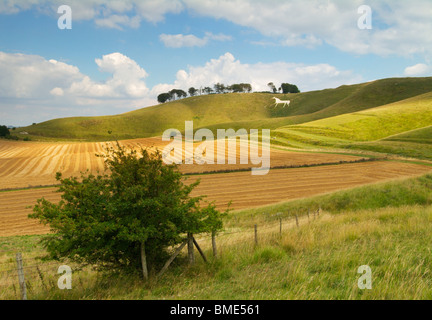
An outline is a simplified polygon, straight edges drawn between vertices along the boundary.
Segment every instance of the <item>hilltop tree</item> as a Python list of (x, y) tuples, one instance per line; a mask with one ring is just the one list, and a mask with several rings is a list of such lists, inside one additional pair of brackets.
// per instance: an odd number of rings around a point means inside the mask
[(180, 89), (173, 89), (169, 92), (171, 99), (169, 100), (176, 100), (176, 98), (178, 98), (180, 99), (184, 97), (187, 97), (187, 93), (184, 91)]
[(60, 184), (58, 191), (62, 193), (61, 200), (57, 205), (44, 199), (39, 199), (30, 217), (50, 226), (52, 233), (44, 237), (43, 241), (50, 258), (57, 259), (67, 258), (82, 265), (91, 265), (105, 271), (116, 272), (142, 272), (143, 278), (148, 279), (148, 265), (153, 270), (161, 266), (168, 256), (167, 249), (183, 241), (184, 234), (207, 232), (214, 232), (222, 228), (221, 213), (211, 204), (206, 207), (199, 205), (203, 197), (191, 197), (190, 193), (198, 185), (199, 181), (188, 185), (184, 184), (182, 175), (179, 171), (177, 165), (164, 165), (161, 153), (157, 151), (152, 153), (145, 149), (139, 151), (126, 149), (118, 144), (116, 148), (111, 147), (106, 149), (107, 153), (103, 155), (108, 174), (97, 175), (82, 173), (81, 177), (62, 178), (61, 172), (56, 177)]
[(238, 84), (233, 84), (227, 88), (231, 91), (235, 93), (250, 92), (252, 91), (252, 86), (249, 84), (245, 83), (242, 83)]
[(10, 136), (10, 132), (7, 126), (3, 125), (1, 126), (0, 127), (0, 137), (5, 137)]
[(299, 93), (300, 91), (296, 85), (287, 83), (282, 83), (281, 87), (282, 89), (283, 94), (292, 93)]
[(168, 93), (164, 93), (160, 94), (157, 98), (158, 102), (161, 103), (165, 103), (165, 102), (170, 100), (171, 99), (171, 95)]
[(219, 94), (222, 93), (224, 93), (226, 89), (225, 85), (220, 83), (218, 83), (214, 85), (214, 91)]
[(209, 94), (213, 93), (213, 89), (210, 87), (206, 87), (202, 90), (206, 93)]
[(252, 91), (252, 86), (250, 84), (246, 83), (241, 83), (240, 86), (242, 87), (243, 91), (244, 92), (248, 92), (248, 93)]
[(193, 87), (192, 87), (190, 88), (189, 88), (188, 92), (190, 96), (191, 97), (195, 96), (197, 94), (198, 90)]
[(276, 87), (273, 82), (269, 82), (267, 85), (273, 93), (276, 93), (277, 91)]

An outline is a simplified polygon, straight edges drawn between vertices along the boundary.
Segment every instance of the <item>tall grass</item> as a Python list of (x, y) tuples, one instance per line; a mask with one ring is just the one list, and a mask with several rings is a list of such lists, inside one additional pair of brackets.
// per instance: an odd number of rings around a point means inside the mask
[[(326, 214), (317, 219), (293, 228), (285, 229), (281, 238), (275, 233), (260, 234), (260, 244), (256, 248), (252, 242), (235, 242), (236, 236), (232, 236), (231, 243), (221, 248), (220, 259), (211, 259), (207, 265), (198, 260), (195, 266), (187, 267), (181, 257), (162, 278), (145, 283), (140, 280), (128, 277), (105, 278), (95, 273), (81, 274), (73, 280), (73, 289), (62, 291), (54, 287), (46, 289), (34, 287), (29, 295), (31, 299), (268, 299), (276, 300), (295, 299), (432, 299), (431, 282), (432, 259), (429, 244), (432, 240), (432, 207), (406, 206), (398, 208), (387, 208), (376, 210), (364, 210), (336, 215)], [(360, 275), (357, 271), (361, 265), (368, 265), (372, 271), (372, 290), (360, 290), (357, 285)], [(210, 255), (209, 249), (205, 252)]]

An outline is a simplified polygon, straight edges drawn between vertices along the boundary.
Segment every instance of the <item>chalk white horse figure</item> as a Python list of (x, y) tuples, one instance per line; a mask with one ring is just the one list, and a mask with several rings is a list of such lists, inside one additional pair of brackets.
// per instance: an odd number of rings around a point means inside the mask
[(282, 104), (283, 104), (283, 108), (285, 108), (285, 106), (289, 106), (290, 104), (290, 100), (281, 100), (275, 97), (272, 98), (275, 99), (275, 105)]

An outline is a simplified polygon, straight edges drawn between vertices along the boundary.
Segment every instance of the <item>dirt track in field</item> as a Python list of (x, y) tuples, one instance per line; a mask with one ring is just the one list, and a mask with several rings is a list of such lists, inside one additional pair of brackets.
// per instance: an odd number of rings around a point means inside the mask
[[(380, 161), (376, 162), (369, 162), (304, 168), (282, 169), (272, 169), (268, 175), (262, 176), (252, 176), (250, 172), (241, 172), (192, 176), (187, 181), (192, 182), (200, 177), (201, 183), (194, 191), (194, 195), (208, 195), (207, 200), (214, 201), (222, 209), (232, 200), (232, 209), (240, 209), (266, 205), (298, 198), (301, 198), (376, 182), (404, 177), (420, 175), (430, 171), (430, 167), (420, 165), (396, 162)], [(60, 197), (55, 188), (44, 188), (18, 191), (0, 192), (0, 236), (39, 234), (49, 232), (48, 228), (28, 219), (27, 215), (33, 211), (28, 207), (35, 204), (37, 199), (43, 197), (51, 201), (58, 201)]]

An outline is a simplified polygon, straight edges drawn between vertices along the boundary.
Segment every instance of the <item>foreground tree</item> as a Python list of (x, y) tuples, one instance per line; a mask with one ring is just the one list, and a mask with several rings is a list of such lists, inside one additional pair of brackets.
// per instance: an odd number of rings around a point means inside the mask
[(57, 179), (61, 184), (58, 191), (62, 193), (62, 200), (57, 205), (44, 199), (39, 199), (30, 217), (50, 226), (52, 234), (46, 236), (43, 241), (50, 258), (55, 259), (67, 258), (82, 265), (91, 265), (100, 270), (114, 272), (142, 272), (143, 278), (148, 279), (149, 267), (156, 271), (168, 257), (168, 248), (184, 241), (184, 235), (205, 232), (215, 232), (222, 228), (222, 214), (210, 203), (206, 208), (199, 205), (203, 197), (191, 197), (190, 193), (198, 185), (199, 181), (188, 185), (183, 184), (183, 177), (176, 165), (164, 165), (160, 151), (152, 153), (145, 149), (129, 151), (117, 144), (116, 148), (111, 147), (106, 149), (105, 160), (106, 168), (109, 174), (97, 175), (83, 173), (80, 179), (73, 177), (63, 179), (61, 174), (57, 173)]

